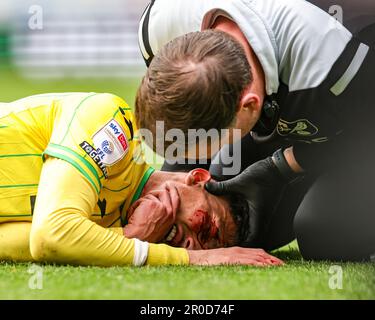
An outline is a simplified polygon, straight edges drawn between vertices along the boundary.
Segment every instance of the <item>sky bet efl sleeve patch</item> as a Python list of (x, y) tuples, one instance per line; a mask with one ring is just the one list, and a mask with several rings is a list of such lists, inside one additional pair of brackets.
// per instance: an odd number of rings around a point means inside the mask
[(122, 128), (116, 120), (113, 119), (108, 123), (94, 135), (92, 139), (96, 150), (99, 157), (102, 163), (107, 166), (112, 166), (125, 157), (129, 150), (129, 144), (125, 134)]

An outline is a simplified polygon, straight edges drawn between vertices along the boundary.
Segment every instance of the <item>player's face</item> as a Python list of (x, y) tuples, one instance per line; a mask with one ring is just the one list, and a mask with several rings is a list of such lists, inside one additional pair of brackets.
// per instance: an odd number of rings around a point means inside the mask
[[(164, 194), (164, 196), (158, 196), (150, 197), (145, 201), (139, 200), (139, 205), (136, 204), (138, 210), (146, 212), (152, 208), (169, 207), (173, 206), (173, 211), (176, 213), (174, 221), (170, 222), (166, 229), (168, 231), (160, 242), (163, 242), (175, 247), (182, 247), (193, 250), (204, 249), (208, 249), (231, 246), (235, 245), (236, 227), (230, 212), (229, 205), (225, 199), (221, 197), (213, 196), (205, 190), (204, 186), (211, 178), (208, 171), (200, 169), (196, 169), (178, 179), (168, 180), (158, 186), (157, 190), (153, 190), (154, 195)], [(160, 214), (165, 214), (165, 210), (160, 210)], [(150, 201), (156, 202), (153, 205)]]
[(177, 182), (173, 181), (167, 182), (165, 187), (171, 188), (172, 187), (176, 188), (180, 200), (180, 204), (177, 212), (175, 225), (167, 236), (167, 243), (173, 246), (182, 247), (189, 249), (209, 249), (234, 245), (234, 241), (236, 233), (236, 227), (230, 212), (229, 205), (225, 199), (212, 195), (205, 190), (204, 186), (211, 178), (209, 173), (205, 170), (200, 169), (196, 169), (188, 173), (184, 182)]

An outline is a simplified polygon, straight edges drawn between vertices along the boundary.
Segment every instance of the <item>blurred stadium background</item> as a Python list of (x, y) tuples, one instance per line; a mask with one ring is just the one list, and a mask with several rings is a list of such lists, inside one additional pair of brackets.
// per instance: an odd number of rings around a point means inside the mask
[(132, 104), (137, 85), (145, 69), (138, 47), (137, 37), (139, 20), (149, 0), (38, 0), (0, 0), (0, 101), (7, 102), (27, 95), (45, 92), (78, 91), (88, 91), (111, 92), (119, 95)]
[[(0, 102), (6, 102), (30, 95), (48, 92), (109, 92), (122, 96), (132, 107), (137, 88), (145, 67), (138, 50), (137, 34), (138, 22), (149, 0), (0, 0)], [(327, 284), (331, 263), (303, 263), (295, 244), (280, 251), (278, 255), (289, 263), (284, 268), (271, 270), (246, 267), (190, 268), (185, 267), (135, 268), (81, 268), (46, 266), (45, 271), (48, 276), (48, 284), (44, 290), (30, 291), (27, 286), (30, 276), (28, 272), (29, 264), (14, 264), (0, 263), (0, 299), (118, 299), (124, 298), (137, 299), (141, 298), (156, 299), (346, 299), (360, 298), (375, 299), (374, 265), (345, 264), (345, 290), (331, 290)], [(42, 28), (29, 28), (35, 22), (38, 7), (42, 9)]]

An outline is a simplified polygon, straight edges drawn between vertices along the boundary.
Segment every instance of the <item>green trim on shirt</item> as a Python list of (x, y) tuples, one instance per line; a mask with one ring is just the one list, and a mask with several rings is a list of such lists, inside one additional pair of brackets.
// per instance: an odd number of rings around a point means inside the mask
[(101, 185), (99, 181), (99, 184), (100, 187), (99, 190), (95, 183), (83, 168), (75, 161), (71, 158), (65, 155), (60, 154), (57, 152), (51, 151), (47, 149), (44, 153), (48, 155), (66, 161), (75, 167), (83, 176), (87, 178), (89, 182), (93, 185), (94, 188), (98, 195), (100, 192)]
[(151, 167), (149, 167), (147, 171), (145, 173), (134, 195), (130, 204), (131, 205), (140, 198), (141, 195), (144, 188), (150, 177), (155, 171), (155, 169)]
[(20, 214), (8, 215), (4, 215), (0, 214), (0, 217), (3, 218), (12, 218), (27, 217), (32, 217), (32, 214)]
[(7, 158), (24, 157), (42, 157), (42, 154), (9, 154), (7, 155), (0, 155), (0, 158)]
[(1, 189), (6, 188), (29, 188), (38, 187), (38, 184), (22, 184), (18, 185), (0, 185), (0, 187)]
[(82, 161), (91, 173), (93, 174), (97, 181), (100, 188), (102, 188), (102, 186), (99, 175), (98, 174), (93, 165), (86, 159), (77, 153), (70, 149), (66, 147), (50, 143), (48, 147), (47, 148), (48, 151), (50, 146), (51, 148), (55, 149), (59, 149), (63, 151), (72, 155)]

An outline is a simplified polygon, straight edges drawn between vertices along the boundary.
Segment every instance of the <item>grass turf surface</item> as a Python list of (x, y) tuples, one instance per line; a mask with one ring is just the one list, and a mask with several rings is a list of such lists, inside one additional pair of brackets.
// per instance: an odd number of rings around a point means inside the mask
[[(43, 290), (32, 290), (28, 287), (31, 275), (27, 272), (33, 264), (0, 263), (0, 299), (375, 299), (375, 264), (349, 264), (345, 263), (303, 262), (294, 244), (279, 251), (275, 254), (287, 262), (285, 266), (278, 268), (260, 268), (236, 266), (210, 267), (145, 267), (141, 268), (123, 267), (104, 268), (88, 267), (55, 266), (49, 265), (42, 266), (43, 274)], [(9, 71), (0, 68), (0, 102), (6, 102), (34, 94), (52, 92), (70, 92), (74, 91), (93, 92), (109, 92), (119, 95), (132, 105), (139, 80), (96, 80), (92, 79), (78, 80), (66, 79), (55, 81), (26, 81)], [(329, 286), (329, 279), (333, 276), (329, 272), (331, 265), (340, 265), (343, 270), (343, 290), (332, 290)]]
[(287, 264), (282, 267), (259, 268), (240, 266), (202, 267), (145, 267), (141, 268), (125, 267), (115, 267), (109, 268), (58, 266), (47, 265), (42, 267), (43, 273), (43, 290), (30, 290), (29, 285), (29, 280), (31, 276), (28, 271), (32, 264), (0, 264), (0, 299), (219, 299), (322, 299), (375, 299), (375, 265), (367, 264), (335, 263), (342, 267), (343, 273), (342, 290), (332, 290), (329, 286), (329, 280), (332, 275), (329, 271), (333, 263), (302, 262), (296, 249), (288, 248), (276, 254), (286, 260)]

